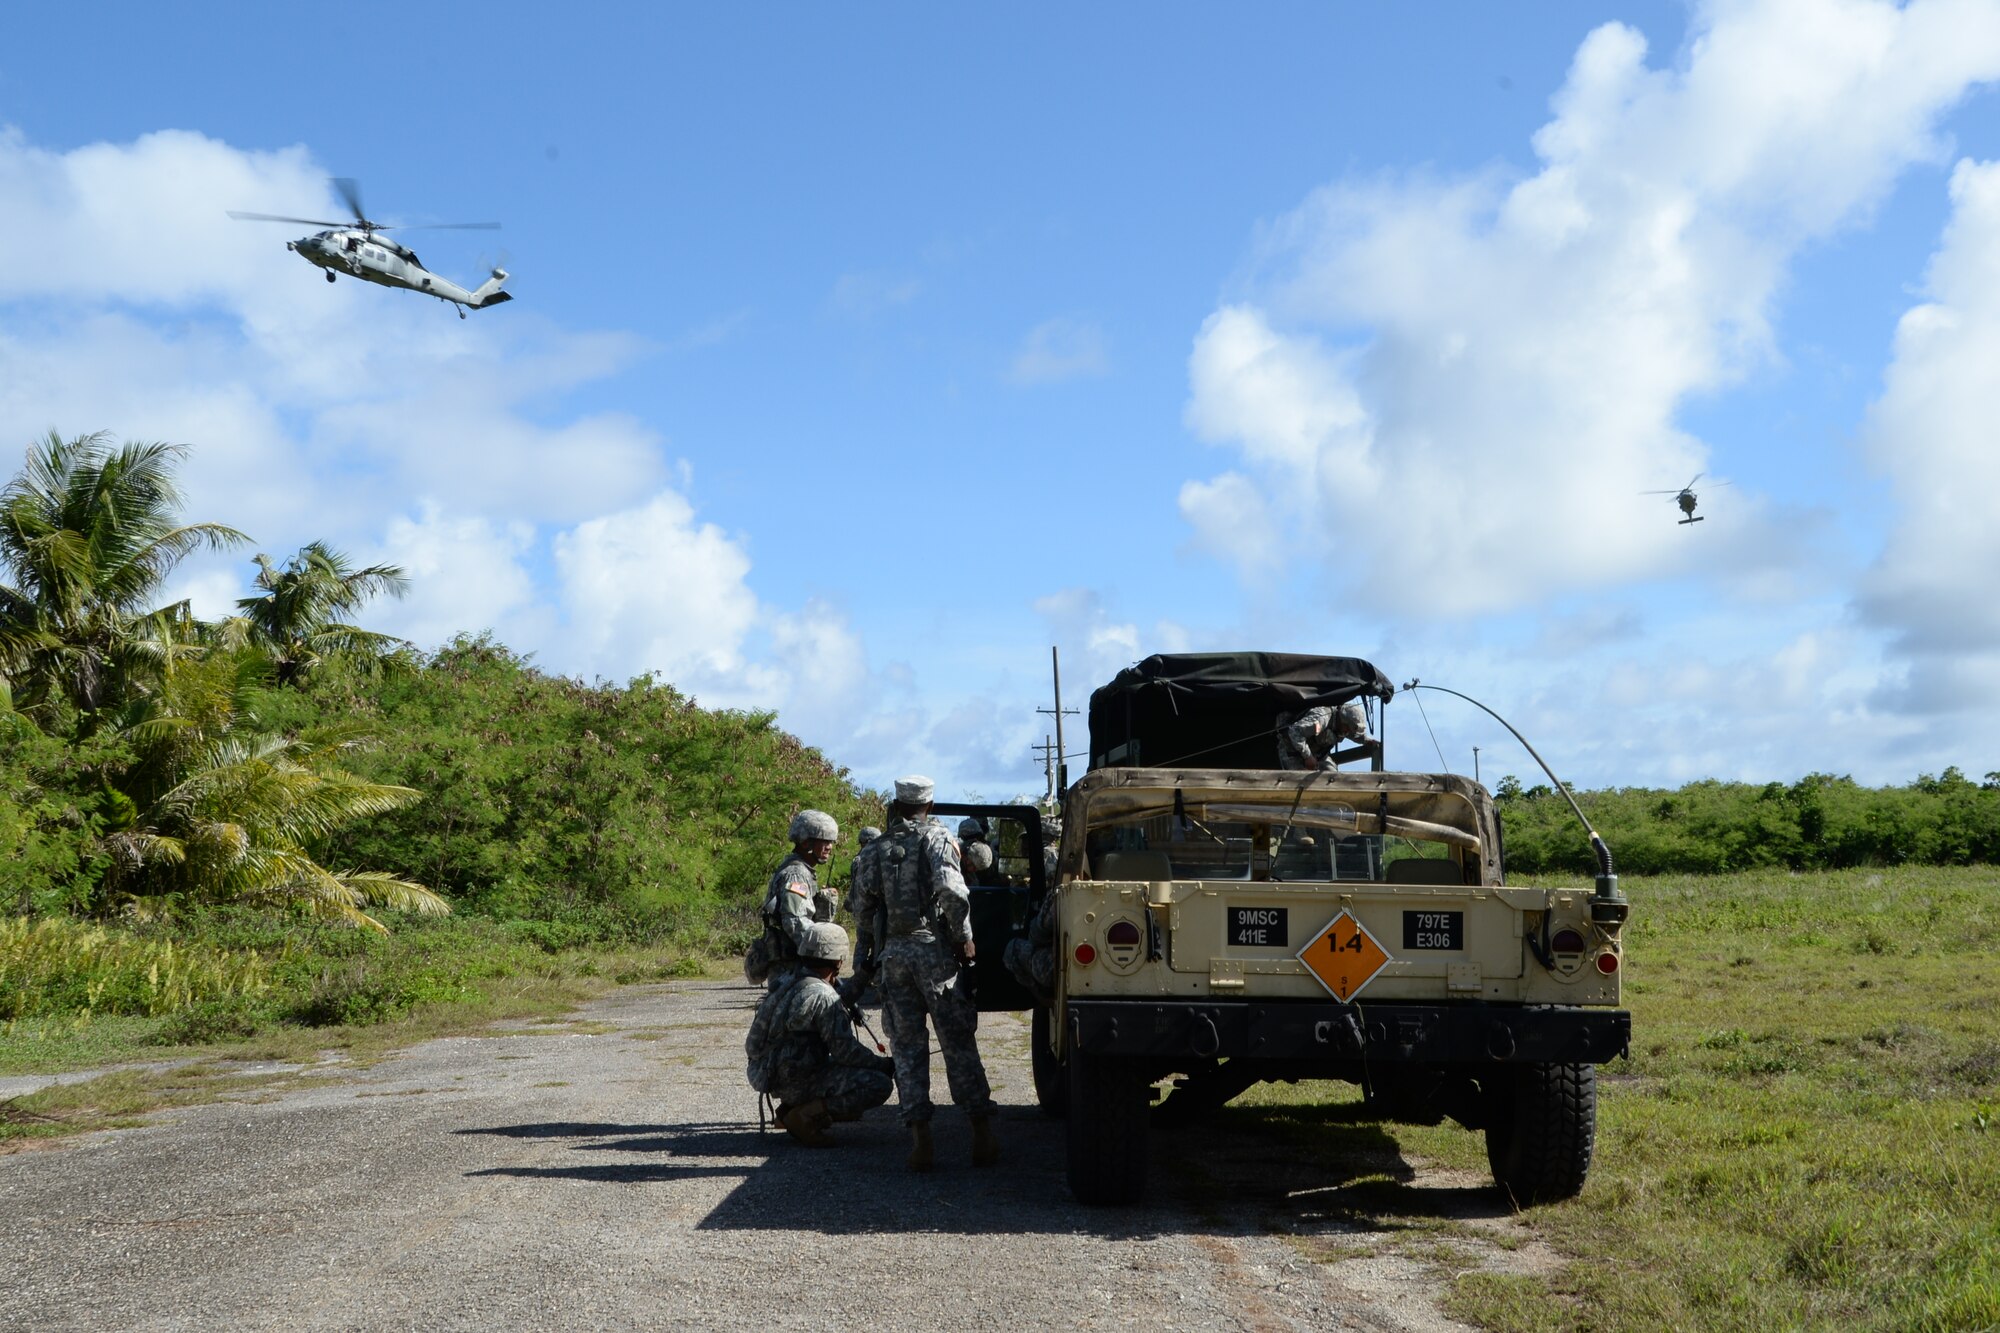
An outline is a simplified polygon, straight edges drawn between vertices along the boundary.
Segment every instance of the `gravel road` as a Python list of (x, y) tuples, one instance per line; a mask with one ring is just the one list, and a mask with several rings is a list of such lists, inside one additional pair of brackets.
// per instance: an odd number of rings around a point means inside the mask
[(939, 1170), (922, 1178), (907, 1173), (893, 1103), (835, 1131), (840, 1147), (813, 1151), (758, 1127), (740, 1044), (758, 993), (740, 984), (678, 983), (624, 989), (581, 1008), (567, 1023), (428, 1042), (367, 1068), (319, 1067), (254, 1099), (160, 1113), (145, 1125), (0, 1158), (0, 1327), (26, 1329), (983, 1329), (1082, 1328), (1439, 1330), (1459, 1327), (1438, 1315), (1433, 1295), (1460, 1268), (1537, 1271), (1553, 1262), (1477, 1179), (1415, 1178), (1428, 1212), (1498, 1241), (1428, 1242), (1428, 1253), (1338, 1220), (1333, 1195), (1359, 1172), (1411, 1175), (1387, 1140), (1382, 1160), (1341, 1173), (1301, 1166), (1250, 1129), (1159, 1134), (1156, 1202), (1135, 1209), (1085, 1210), (1070, 1201), (1063, 1180), (1061, 1127), (1034, 1108), (1024, 1021), (1012, 1015), (983, 1015), (980, 1041), (1002, 1110), (1003, 1165), (975, 1172), (964, 1119), (947, 1108), (937, 1118)]

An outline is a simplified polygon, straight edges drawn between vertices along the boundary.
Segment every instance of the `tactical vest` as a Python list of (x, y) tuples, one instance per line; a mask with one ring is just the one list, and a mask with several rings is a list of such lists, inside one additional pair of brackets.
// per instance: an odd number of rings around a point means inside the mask
[[(936, 917), (936, 884), (928, 882), (930, 873), (922, 855), (928, 820), (917, 820), (894, 836), (888, 851), (881, 897), (886, 917), (886, 936), (890, 939), (920, 935), (934, 939), (931, 928)], [(884, 834), (885, 842), (893, 836)]]

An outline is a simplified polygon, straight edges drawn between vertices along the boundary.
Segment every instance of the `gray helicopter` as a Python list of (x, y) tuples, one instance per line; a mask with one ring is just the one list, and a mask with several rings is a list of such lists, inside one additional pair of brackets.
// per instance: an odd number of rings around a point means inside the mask
[[(1704, 516), (1699, 516), (1694, 513), (1699, 500), (1693, 488), (1706, 474), (1697, 474), (1686, 486), (1676, 489), (1643, 491), (1640, 495), (1671, 495), (1684, 515), (1677, 525), (1688, 525), (1706, 520)], [(1726, 486), (1732, 484), (1726, 481), (1713, 481), (1710, 486)]]
[(323, 270), (330, 284), (340, 272), (366, 282), (432, 295), (455, 305), (462, 320), (467, 307), (483, 309), (511, 300), (511, 294), (501, 289), (510, 274), (496, 266), (487, 281), (471, 291), (425, 269), (414, 251), (380, 234), (386, 231), (420, 229), (488, 230), (500, 228), (498, 222), (388, 226), (366, 219), (355, 180), (338, 177), (332, 182), (355, 217), (352, 224), (230, 210), (228, 215), (236, 220), (296, 223), (330, 228), (314, 235), (287, 242), (285, 247)]

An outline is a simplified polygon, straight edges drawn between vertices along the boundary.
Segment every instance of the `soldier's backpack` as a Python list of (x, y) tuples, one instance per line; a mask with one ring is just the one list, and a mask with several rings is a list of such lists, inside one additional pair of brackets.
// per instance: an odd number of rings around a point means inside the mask
[(743, 961), (743, 971), (746, 981), (754, 985), (765, 983), (775, 962), (771, 941), (771, 932), (767, 927), (747, 949)]
[(795, 954), (791, 941), (776, 928), (769, 910), (770, 901), (767, 896), (761, 916), (764, 931), (747, 949), (743, 961), (744, 976), (752, 985), (765, 983), (772, 971), (794, 960)]

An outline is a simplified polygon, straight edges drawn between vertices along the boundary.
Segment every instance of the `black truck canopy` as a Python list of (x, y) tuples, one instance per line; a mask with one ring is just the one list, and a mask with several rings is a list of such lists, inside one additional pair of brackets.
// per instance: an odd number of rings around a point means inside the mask
[(1273, 768), (1276, 763), (1276, 733), (1280, 716), (1365, 696), (1388, 700), (1395, 687), (1375, 666), (1359, 658), (1280, 653), (1240, 652), (1154, 655), (1126, 669), (1092, 694), (1089, 707), (1090, 767), (1132, 767)]

